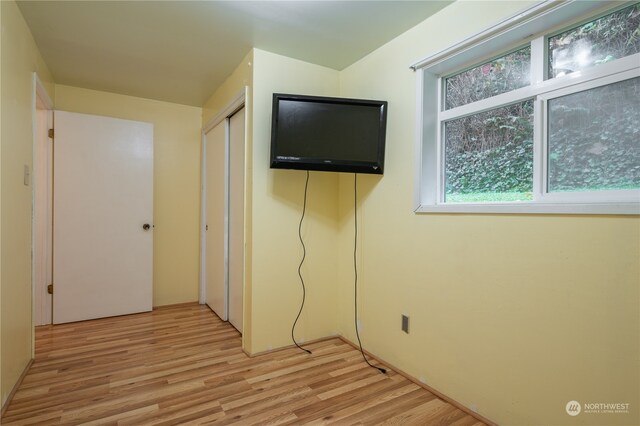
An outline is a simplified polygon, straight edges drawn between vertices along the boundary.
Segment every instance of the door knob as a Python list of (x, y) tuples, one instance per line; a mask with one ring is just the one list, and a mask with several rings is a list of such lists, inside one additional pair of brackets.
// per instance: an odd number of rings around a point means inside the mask
[(151, 227), (150, 224), (146, 223), (145, 223), (142, 228), (143, 228), (144, 231), (148, 231)]

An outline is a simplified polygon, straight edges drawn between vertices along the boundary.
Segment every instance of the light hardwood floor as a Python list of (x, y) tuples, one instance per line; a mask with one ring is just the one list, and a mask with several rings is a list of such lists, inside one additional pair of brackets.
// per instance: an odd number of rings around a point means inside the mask
[(147, 313), (40, 328), (36, 332), (36, 359), (1, 420), (3, 425), (93, 424), (134, 425), (161, 424), (353, 424), (482, 425), (482, 423), (393, 371), (385, 375), (365, 365), (359, 352), (338, 338), (318, 342), (307, 346), (314, 354), (308, 355), (294, 348), (250, 358), (243, 353), (239, 334), (228, 324), (220, 320), (206, 307), (192, 304), (157, 309)]

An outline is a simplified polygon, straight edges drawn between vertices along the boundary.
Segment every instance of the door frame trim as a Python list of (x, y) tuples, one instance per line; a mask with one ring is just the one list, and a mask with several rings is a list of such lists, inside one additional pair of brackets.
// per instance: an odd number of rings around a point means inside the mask
[[(246, 85), (241, 91), (237, 93), (227, 105), (216, 115), (205, 124), (201, 131), (201, 169), (200, 202), (200, 260), (199, 283), (199, 304), (206, 304), (206, 176), (206, 134), (220, 123), (226, 120), (225, 129), (225, 201), (225, 223), (228, 227), (229, 208), (228, 204), (229, 176), (229, 136), (228, 121), (231, 116), (241, 109), (245, 107), (247, 96), (248, 88)], [(228, 313), (228, 228), (225, 233), (225, 313)]]
[[(36, 316), (39, 309), (37, 294), (38, 290), (36, 280), (36, 267), (37, 259), (35, 254), (36, 248), (36, 217), (35, 213), (36, 205), (36, 185), (35, 181), (36, 153), (39, 135), (38, 114), (38, 109), (47, 111), (47, 124), (53, 128), (53, 114), (54, 104), (43, 83), (36, 72), (32, 72), (32, 109), (31, 113), (32, 123), (32, 155), (31, 178), (31, 250), (32, 254), (31, 259), (31, 288), (32, 310), (32, 318), (31, 331), (32, 335), (31, 356), (35, 358), (35, 332)], [(52, 226), (52, 211), (49, 210), (47, 220)], [(50, 163), (52, 158), (47, 158)], [(48, 182), (49, 187), (53, 182)], [(47, 255), (52, 256), (51, 251)]]

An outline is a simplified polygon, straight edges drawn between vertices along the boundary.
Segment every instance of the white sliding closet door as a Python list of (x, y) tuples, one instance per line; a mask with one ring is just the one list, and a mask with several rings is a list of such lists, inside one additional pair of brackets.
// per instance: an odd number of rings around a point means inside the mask
[(229, 287), (229, 321), (241, 334), (243, 330), (243, 294), (244, 272), (244, 199), (245, 143), (245, 110), (243, 108), (229, 118), (229, 266), (229, 273), (228, 277)]
[(226, 162), (226, 119), (205, 134), (206, 146), (206, 240), (205, 268), (206, 296), (205, 300), (208, 306), (223, 320), (227, 320), (226, 297), (227, 286), (226, 267), (227, 263), (226, 208), (227, 201)]

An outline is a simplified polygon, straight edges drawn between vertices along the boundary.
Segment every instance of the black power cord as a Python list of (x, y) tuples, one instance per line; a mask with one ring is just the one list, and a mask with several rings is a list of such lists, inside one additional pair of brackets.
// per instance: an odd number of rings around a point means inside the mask
[(309, 172), (307, 169), (306, 174), (306, 178), (304, 190), (304, 195), (303, 208), (301, 218), (299, 224), (298, 234), (303, 250), (303, 254), (302, 258), (298, 267), (298, 274), (301, 282), (303, 294), (302, 301), (299, 311), (294, 322), (292, 326), (291, 332), (291, 336), (294, 343), (301, 350), (310, 354), (312, 352), (300, 346), (295, 339), (294, 334), (295, 327), (304, 307), (306, 296), (306, 290), (304, 280), (301, 271), (301, 269), (306, 257), (306, 247), (303, 240), (301, 230), (303, 221), (305, 216), (307, 200), (307, 193), (309, 178)]
[(357, 300), (358, 294), (357, 287), (358, 281), (357, 258), (357, 237), (358, 233), (357, 214), (357, 174), (354, 174), (354, 250), (353, 254), (354, 276), (354, 306), (355, 318), (354, 316), (356, 334), (360, 350), (364, 360), (368, 365), (386, 375), (386, 369), (372, 365), (367, 359), (364, 352), (359, 334), (358, 325), (358, 309)]

